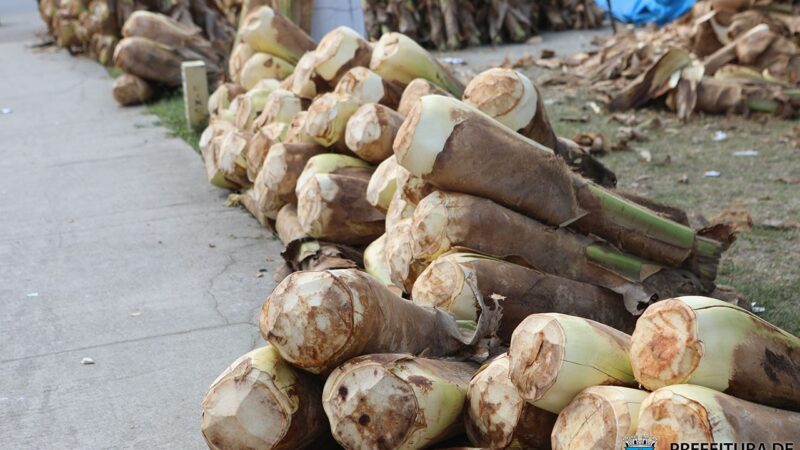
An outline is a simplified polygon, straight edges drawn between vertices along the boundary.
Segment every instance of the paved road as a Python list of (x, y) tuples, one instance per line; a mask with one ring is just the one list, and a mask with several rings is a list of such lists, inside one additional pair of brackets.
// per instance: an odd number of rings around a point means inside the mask
[[(256, 325), (258, 310), (272, 286), (271, 275), (256, 279), (258, 268), (274, 269), (280, 246), (244, 212), (222, 206), (226, 194), (207, 184), (201, 161), (187, 144), (165, 135), (140, 108), (119, 108), (110, 96), (111, 81), (102, 67), (87, 59), (71, 57), (64, 52), (38, 52), (28, 48), (41, 26), (36, 13), (13, 11), (5, 0), (0, 8), (0, 108), (12, 108), (12, 114), (0, 114), (0, 446), (4, 449), (205, 448), (199, 432), (200, 401), (209, 384), (233, 359), (261, 342)], [(93, 358), (95, 365), (81, 365), (84, 357)]]

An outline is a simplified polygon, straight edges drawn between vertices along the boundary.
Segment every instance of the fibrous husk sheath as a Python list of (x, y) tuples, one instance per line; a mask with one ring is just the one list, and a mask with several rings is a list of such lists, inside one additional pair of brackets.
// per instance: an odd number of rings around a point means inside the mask
[(604, 187), (613, 188), (617, 186), (617, 178), (614, 172), (609, 169), (598, 159), (593, 156), (586, 150), (570, 139), (558, 137), (555, 152), (560, 157), (568, 164), (571, 169), (585, 178), (590, 180)]
[[(357, 159), (343, 155), (333, 154), (323, 154), (310, 158), (297, 184), (296, 190), (299, 219), (306, 233), (314, 238), (349, 244), (367, 244), (382, 234), (384, 230), (384, 214), (372, 207), (366, 200), (366, 192), (369, 181), (374, 169)], [(331, 160), (337, 161), (327, 167), (322, 167), (321, 162)]]
[(217, 88), (209, 97), (208, 104), (208, 110), (209, 114), (212, 118), (220, 116), (223, 112), (223, 111), (228, 109), (233, 99), (246, 92), (241, 86), (233, 83), (222, 83)]
[(686, 383), (705, 386), (743, 399), (788, 410), (800, 411), (800, 339), (772, 325), (750, 312), (719, 300), (702, 297), (681, 297), (660, 302), (648, 308), (639, 320), (633, 334), (634, 344), (631, 349), (631, 362), (637, 379), (642, 385), (651, 390), (670, 385)]
[(464, 91), (464, 84), (458, 79), (432, 55), (409, 37), (399, 33), (391, 32), (383, 35), (373, 49), (372, 56), (369, 67), (386, 81), (405, 86), (417, 78), (423, 78), (437, 85), (460, 99)]
[(331, 373), (323, 390), (323, 406), (329, 420), (334, 438), (347, 449), (413, 449), (426, 448), (438, 442), (463, 433), (463, 412), (465, 396), (468, 384), (478, 366), (471, 363), (421, 358), (406, 354), (373, 354), (352, 359)]
[(402, 89), (396, 85), (385, 81), (378, 75), (365, 67), (354, 67), (345, 73), (339, 80), (334, 90), (335, 94), (350, 95), (359, 99), (364, 103), (379, 103), (393, 110), (396, 109), (402, 94)]
[(308, 103), (302, 99), (286, 89), (278, 88), (273, 91), (267, 96), (262, 110), (259, 116), (254, 122), (255, 127), (260, 128), (274, 122), (280, 122), (289, 124), (297, 113), (301, 112)]
[(471, 381), (468, 388), (465, 418), (465, 429), (472, 443), (483, 448), (500, 449), (508, 448), (531, 449), (549, 449), (551, 431), (556, 420), (557, 415), (527, 403), (519, 394), (509, 377), (509, 361), (507, 355), (503, 354), (481, 368)]
[(533, 405), (554, 413), (559, 413), (586, 387), (601, 385), (617, 385), (634, 387), (635, 383), (628, 356), (631, 340), (630, 336), (607, 326), (587, 319), (553, 313), (531, 315), (522, 322), (513, 333), (508, 353), (510, 362), (510, 377), (522, 397)]
[(282, 275), (285, 276), (292, 272), (301, 271), (315, 271), (333, 269), (356, 268), (361, 266), (361, 253), (355, 249), (339, 244), (318, 241), (311, 238), (304, 232), (297, 216), (296, 205), (289, 203), (281, 208), (275, 221), (275, 229), (278, 236), (285, 247), (281, 255), (286, 263)]
[(235, 84), (240, 84), (241, 80), (240, 76), (244, 65), (251, 56), (257, 52), (254, 49), (244, 42), (237, 42), (234, 46), (228, 60), (228, 72), (231, 79)]
[(367, 201), (381, 212), (386, 213), (397, 187), (398, 166), (394, 157), (393, 155), (379, 164), (371, 177), (367, 188), (366, 197)]
[(447, 91), (425, 79), (421, 78), (417, 78), (410, 82), (404, 89), (397, 108), (397, 112), (405, 118), (412, 109), (418, 103), (419, 99), (427, 95), (434, 95), (451, 96)]
[(673, 448), (675, 444), (691, 442), (696, 444), (717, 443), (748, 443), (761, 444), (769, 442), (797, 442), (797, 432), (800, 428), (800, 413), (782, 410), (753, 403), (703, 387), (694, 385), (683, 384), (664, 387), (654, 392), (646, 398), (641, 406), (637, 433), (657, 438), (658, 446), (664, 448)]
[(316, 141), (309, 135), (305, 131), (305, 120), (307, 116), (307, 111), (302, 111), (295, 114), (295, 115), (290, 122), (284, 141), (285, 143), (296, 144), (316, 144)]
[(217, 163), (220, 144), (223, 136), (227, 131), (231, 131), (235, 129), (232, 123), (228, 121), (220, 119), (212, 119), (209, 125), (203, 132), (199, 141), (199, 145), (206, 170), (207, 178), (212, 185), (225, 189), (235, 189), (241, 187), (233, 181), (226, 178), (224, 173), (220, 169)]
[(451, 253), (439, 257), (417, 278), (412, 291), (413, 302), (444, 309), (460, 320), (476, 320), (481, 311), (476, 306), (481, 303), (477, 297), (487, 298), (494, 297), (502, 309), (502, 319), (497, 336), (507, 343), (514, 329), (530, 314), (552, 312), (572, 315), (591, 319), (628, 333), (634, 330), (635, 318), (625, 308), (620, 296), (600, 287), (555, 276), (509, 262), (477, 254), (463, 253)]
[(327, 33), (321, 40), (315, 51), (315, 61), (314, 72), (329, 83), (333, 87), (347, 71), (354, 67), (365, 67), (369, 65), (372, 53), (372, 46), (359, 33), (352, 29), (341, 25)]
[(362, 104), (360, 100), (352, 96), (327, 93), (316, 98), (310, 105), (305, 121), (305, 131), (320, 144), (327, 147), (334, 146), (342, 150), (347, 150), (345, 142), (345, 131), (348, 120)]
[(112, 90), (112, 95), (117, 102), (124, 106), (142, 103), (152, 98), (154, 92), (152, 87), (146, 80), (134, 75), (125, 73), (115, 79)]
[(393, 155), (392, 145), (398, 130), (403, 121), (403, 117), (388, 107), (374, 103), (367, 103), (359, 108), (348, 120), (345, 132), (345, 143), (350, 150), (361, 158), (369, 162), (378, 163)]
[(310, 375), (295, 369), (281, 359), (278, 351), (269, 345), (252, 351), (239, 358), (214, 381), (204, 399), (201, 426), (202, 433), (209, 447), (214, 450), (254, 448), (265, 449), (294, 449), (317, 443), (329, 431), (321, 400), (321, 386)]
[(547, 115), (539, 90), (524, 74), (510, 69), (494, 68), (481, 73), (470, 81), (464, 95), (464, 101), (473, 106), (512, 129), (552, 150), (566, 162), (576, 172), (604, 186), (611, 187), (616, 186), (616, 176), (593, 156), (577, 145), (570, 145), (571, 141), (559, 138), (555, 135)]
[(414, 258), (431, 262), (444, 253), (456, 247), (461, 247), (499, 258), (517, 261), (546, 273), (607, 288), (623, 296), (625, 306), (630, 313), (638, 315), (651, 301), (662, 297), (640, 283), (659, 270), (658, 266), (633, 258), (597, 244), (592, 239), (565, 229), (548, 227), (538, 222), (483, 198), (457, 193), (437, 191), (429, 195), (416, 207), (411, 228)]
[(245, 156), (248, 141), (253, 137), (253, 133), (233, 129), (225, 132), (221, 135), (219, 146), (217, 153), (217, 165), (219, 169), (224, 175), (226, 179), (242, 187), (249, 187), (251, 184), (247, 176), (247, 166)]
[[(713, 279), (721, 250), (718, 243), (697, 236), (690, 228), (665, 219), (646, 209), (629, 202), (573, 173), (551, 150), (514, 132), (476, 109), (457, 100), (440, 96), (427, 96), (422, 98), (406, 119), (398, 132), (394, 147), (398, 163), (417, 176), (440, 188), (476, 195), (494, 200), (551, 226), (569, 226), (585, 234), (593, 234), (605, 239), (625, 252), (674, 267), (684, 264), (691, 256), (701, 260), (698, 276)], [(498, 177), (474, 177), (475, 173), (504, 174)]]
[(316, 48), (315, 42), (298, 26), (268, 6), (263, 6), (246, 17), (241, 25), (239, 32), (243, 41), (256, 51), (268, 53), (276, 56), (293, 64), (299, 60), (303, 54)]
[(552, 433), (552, 450), (612, 450), (624, 448), (624, 438), (636, 434), (641, 404), (649, 393), (641, 390), (618, 386), (594, 386), (586, 389), (576, 396), (568, 406), (560, 412)]
[(405, 352), (416, 354), (426, 349), (430, 356), (446, 355), (476, 343), (496, 326), (497, 316), (486, 314), (473, 330), (464, 329), (446, 312), (420, 306), (401, 298), (369, 274), (353, 269), (342, 269), (317, 272), (301, 272), (290, 275), (278, 285), (263, 306), (260, 323), (263, 336), (277, 347), (285, 359), (300, 368), (315, 373), (325, 373), (349, 359), (364, 354), (387, 352)]

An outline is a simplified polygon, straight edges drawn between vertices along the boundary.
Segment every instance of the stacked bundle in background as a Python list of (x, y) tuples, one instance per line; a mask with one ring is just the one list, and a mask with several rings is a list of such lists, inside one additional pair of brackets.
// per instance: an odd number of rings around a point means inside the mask
[[(214, 382), (203, 403), (202, 431), (211, 448), (423, 448), (468, 445), (495, 448), (615, 448), (639, 426), (639, 406), (649, 398), (637, 381), (649, 388), (632, 358), (643, 356), (643, 373), (659, 374), (658, 363), (685, 368), (655, 350), (659, 336), (677, 336), (671, 355), (680, 355), (681, 345), (691, 345), (695, 356), (710, 336), (681, 339), (660, 323), (640, 329), (635, 317), (656, 300), (711, 292), (719, 258), (727, 245), (689, 229), (674, 209), (650, 202), (644, 208), (614, 189), (615, 175), (574, 144), (553, 134), (537, 88), (523, 74), (507, 69), (489, 69), (465, 85), (404, 34), (388, 33), (373, 45), (345, 27), (333, 30), (315, 46), (298, 27), (264, 6), (244, 20), (230, 66), (231, 83), (223, 85), (210, 98), (211, 122), (201, 143), (210, 182), (240, 192), (235, 196), (263, 224), (274, 229), (283, 243), (288, 272), (264, 303), (259, 326), (268, 345), (240, 358)], [(703, 305), (712, 304), (756, 325), (738, 329), (729, 349), (765, 332), (770, 350), (795, 362), (797, 339), (769, 328), (750, 313), (720, 301), (702, 298)], [(729, 394), (788, 408), (795, 400), (786, 378), (755, 398), (740, 389)], [(733, 402), (745, 413), (760, 414), (758, 421), (797, 420), (796, 415), (713, 394), (714, 402)], [(709, 365), (735, 374), (737, 360), (717, 348)], [(682, 401), (704, 388), (690, 387), (678, 394), (653, 393), (653, 404)], [(682, 421), (699, 409), (677, 409), (647, 432), (657, 436), (666, 420)], [(635, 329), (649, 345), (632, 347), (629, 333)], [(723, 390), (723, 383), (709, 383), (703, 371), (695, 383)], [(655, 303), (651, 308), (694, 301), (690, 298)], [(580, 424), (600, 409), (591, 431)], [(682, 372), (669, 382), (694, 382)], [(764, 354), (757, 346), (737, 355)], [(759, 427), (746, 438), (762, 436)]]
[(550, 0), (538, 2), (515, 0), (450, 0), (430, 1), (408, 0), (379, 0), (375, 1), (362, 1), (367, 31), (371, 38), (376, 39), (388, 32), (397, 31), (407, 35), (426, 47), (441, 49), (452, 49), (468, 46), (514, 42), (524, 42), (539, 30), (555, 30), (596, 28), (601, 26), (604, 14), (592, 0)]
[(57, 44), (75, 53), (87, 53), (104, 65), (112, 63), (126, 73), (116, 80), (113, 91), (115, 99), (124, 105), (139, 103), (151, 98), (160, 86), (175, 87), (181, 84), (181, 62), (200, 60), (205, 62), (213, 86), (221, 81), (235, 29), (211, 0), (186, 0), (171, 2), (122, 1), (110, 0), (39, 0), (39, 10)]
[(655, 100), (662, 101), (684, 121), (694, 113), (763, 112), (787, 118), (797, 117), (800, 111), (800, 22), (797, 6), (787, 1), (704, 0), (696, 3), (691, 12), (679, 20), (659, 29), (651, 28), (632, 29), (607, 39), (597, 53), (573, 55), (563, 60), (565, 64), (576, 66), (568, 72), (584, 78), (591, 88), (606, 96), (610, 110), (623, 110), (645, 106)]

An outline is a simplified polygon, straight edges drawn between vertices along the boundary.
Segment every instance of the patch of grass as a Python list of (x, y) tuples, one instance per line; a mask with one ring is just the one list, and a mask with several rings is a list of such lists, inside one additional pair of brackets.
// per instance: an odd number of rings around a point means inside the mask
[(173, 137), (177, 137), (185, 141), (192, 146), (196, 152), (200, 153), (199, 144), (201, 130), (192, 129), (187, 126), (182, 93), (179, 89), (174, 92), (166, 94), (157, 100), (146, 105), (148, 113), (156, 115), (159, 120), (154, 124), (158, 126), (163, 126), (169, 130), (169, 135)]
[[(625, 113), (635, 115), (638, 123), (644, 124), (657, 116), (664, 124), (659, 129), (643, 129), (650, 139), (644, 142), (632, 142), (632, 150), (611, 152), (601, 160), (617, 174), (620, 188), (685, 209), (694, 227), (703, 227), (710, 218), (726, 209), (745, 209), (750, 212), (754, 225), (753, 232), (741, 233), (722, 259), (717, 283), (732, 286), (758, 305), (767, 308), (761, 317), (794, 334), (800, 334), (800, 230), (776, 230), (763, 226), (769, 220), (779, 220), (788, 223), (800, 223), (800, 188), (791, 181), (800, 179), (800, 151), (784, 135), (796, 124), (774, 118), (733, 116), (698, 116), (685, 125), (676, 120), (674, 113), (654, 107)], [(586, 103), (593, 100), (591, 95), (579, 89), (545, 85), (541, 87), (543, 97), (548, 100), (547, 111), (557, 134), (570, 138), (578, 132), (600, 132), (615, 143), (617, 131), (623, 125), (610, 119), (610, 113), (594, 114)], [(758, 156), (745, 157), (735, 156), (734, 151), (757, 149)], [(727, 133), (727, 140), (716, 141), (712, 138), (717, 130)], [(651, 162), (643, 161), (640, 150), (648, 150), (652, 156)], [(535, 79), (548, 73), (534, 69), (527, 72)], [(704, 172), (718, 170), (722, 175), (717, 178), (705, 177)], [(587, 117), (587, 122), (563, 121), (574, 117)]]
[(111, 78), (115, 79), (117, 78), (124, 73), (120, 68), (113, 66), (105, 66), (108, 73)]

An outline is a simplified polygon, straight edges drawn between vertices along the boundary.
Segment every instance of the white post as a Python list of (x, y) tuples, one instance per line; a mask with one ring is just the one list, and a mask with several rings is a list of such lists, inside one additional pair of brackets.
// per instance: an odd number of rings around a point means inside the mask
[(209, 96), (206, 66), (203, 61), (192, 61), (188, 62), (183, 62), (181, 66), (185, 111), (187, 124), (190, 129), (197, 129), (203, 127), (207, 123), (208, 117), (207, 105)]

